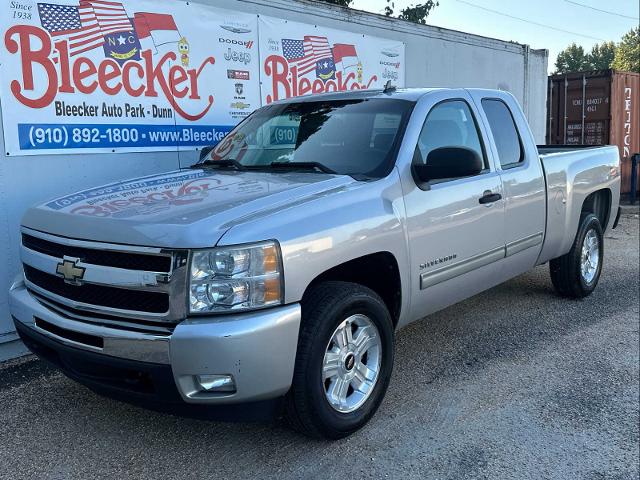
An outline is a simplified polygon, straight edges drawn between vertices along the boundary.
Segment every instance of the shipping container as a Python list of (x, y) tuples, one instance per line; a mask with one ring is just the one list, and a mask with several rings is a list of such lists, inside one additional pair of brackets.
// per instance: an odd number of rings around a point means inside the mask
[(631, 186), (631, 156), (640, 153), (640, 74), (610, 70), (603, 70), (550, 76), (548, 80), (547, 136), (546, 140), (547, 144), (588, 145), (617, 145), (620, 151), (622, 175), (622, 193), (629, 193)]
[[(315, 1), (269, 0), (198, 0), (180, 4), (217, 7), (255, 15), (267, 16), (308, 24), (310, 34), (316, 27), (326, 27), (404, 42), (406, 64), (405, 87), (474, 87), (499, 89), (511, 92), (521, 103), (537, 142), (543, 143), (545, 133), (548, 50), (533, 50), (527, 45), (427, 25), (423, 25)], [(180, 151), (168, 147), (167, 151), (138, 153), (127, 152), (68, 154), (8, 155), (0, 160), (0, 273), (0, 354), (3, 342), (15, 341), (16, 336), (9, 314), (7, 293), (11, 283), (20, 273), (19, 249), (20, 241), (20, 220), (25, 210), (31, 205), (54, 197), (122, 179), (159, 173), (190, 165), (198, 159), (198, 151)], [(7, 153), (3, 132), (0, 128), (0, 148)], [(207, 42), (211, 38), (193, 38), (192, 41)]]

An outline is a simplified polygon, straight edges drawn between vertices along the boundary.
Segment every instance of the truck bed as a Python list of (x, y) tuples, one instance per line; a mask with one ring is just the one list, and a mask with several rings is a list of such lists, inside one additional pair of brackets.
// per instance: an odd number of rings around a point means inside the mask
[(537, 263), (541, 264), (565, 254), (570, 250), (575, 237), (583, 206), (588, 196), (598, 191), (602, 191), (611, 196), (610, 209), (603, 217), (602, 226), (604, 231), (612, 227), (619, 204), (620, 190), (620, 162), (618, 148), (614, 146), (549, 145), (537, 146), (544, 173), (547, 190), (547, 216), (546, 233), (543, 248)]

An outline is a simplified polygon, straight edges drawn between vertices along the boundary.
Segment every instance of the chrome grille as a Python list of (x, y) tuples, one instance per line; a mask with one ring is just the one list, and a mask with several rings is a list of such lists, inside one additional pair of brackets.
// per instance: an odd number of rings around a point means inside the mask
[[(153, 324), (157, 326), (174, 323), (186, 317), (186, 276), (188, 252), (184, 250), (166, 250), (155, 248), (93, 242), (65, 238), (23, 228), (21, 254), (27, 287), (49, 308), (64, 309), (93, 323), (102, 323), (109, 317), (109, 323), (126, 325), (139, 324), (146, 328)], [(83, 272), (81, 278), (65, 278), (59, 267), (68, 263)]]
[(102, 285), (86, 284), (77, 285), (68, 283), (62, 278), (42, 271), (25, 264), (23, 267), (26, 280), (46, 291), (69, 300), (96, 306), (124, 310), (134, 310), (148, 312), (156, 314), (166, 314), (169, 309), (169, 298), (168, 293), (142, 290), (129, 290)]
[(65, 256), (81, 258), (86, 262), (93, 264), (127, 269), (167, 273), (171, 272), (171, 256), (149, 255), (138, 253), (130, 253), (117, 251), (101, 250), (91, 249), (73, 245), (66, 245), (52, 242), (47, 240), (23, 233), (22, 236), (22, 243), (26, 248), (58, 258), (62, 258)]

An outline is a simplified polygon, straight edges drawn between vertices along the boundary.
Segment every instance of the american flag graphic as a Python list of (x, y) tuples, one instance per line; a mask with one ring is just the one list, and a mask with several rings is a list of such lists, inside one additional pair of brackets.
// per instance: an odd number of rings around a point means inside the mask
[(38, 10), (42, 26), (50, 33), (54, 42), (67, 39), (69, 54), (73, 56), (98, 47), (104, 45), (104, 39), (99, 26), (92, 6), (87, 3), (77, 6), (73, 6), (39, 3)]
[(133, 30), (132, 24), (128, 16), (126, 11), (121, 3), (101, 0), (81, 0), (80, 5), (86, 3), (92, 6), (97, 20), (103, 35), (120, 32), (129, 32)]
[(70, 56), (74, 56), (104, 45), (104, 35), (119, 32), (128, 32), (134, 29), (121, 3), (98, 0), (81, 0), (78, 6), (62, 5), (43, 3), (38, 3), (38, 10), (42, 26), (50, 33), (53, 41), (67, 40)]
[(303, 40), (289, 39), (282, 39), (283, 54), (290, 64), (297, 66), (299, 75), (304, 75), (316, 69), (317, 63), (322, 60), (328, 59), (332, 59), (332, 52), (327, 38), (316, 36), (304, 36)]

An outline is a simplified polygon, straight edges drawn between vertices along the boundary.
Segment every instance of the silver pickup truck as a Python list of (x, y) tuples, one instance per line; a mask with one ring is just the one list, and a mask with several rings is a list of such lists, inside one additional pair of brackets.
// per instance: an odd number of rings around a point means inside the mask
[(620, 168), (617, 148), (536, 147), (523, 113), (510, 93), (473, 89), (386, 89), (294, 98), (259, 108), (192, 167), (167, 174), (124, 181), (54, 199), (27, 211), (21, 226), (24, 275), (11, 287), (10, 306), (18, 333), (30, 350), (97, 392), (155, 408), (211, 417), (282, 415), (298, 430), (317, 437), (340, 438), (355, 432), (373, 416), (385, 395), (394, 362), (394, 332), (407, 324), (548, 262), (552, 282), (560, 296), (582, 298), (594, 291), (603, 267), (603, 231), (615, 227), (619, 213)]

